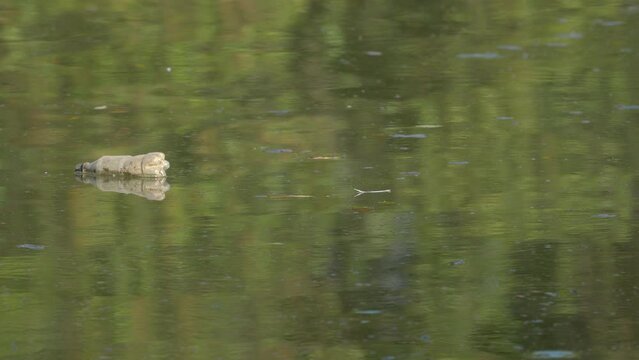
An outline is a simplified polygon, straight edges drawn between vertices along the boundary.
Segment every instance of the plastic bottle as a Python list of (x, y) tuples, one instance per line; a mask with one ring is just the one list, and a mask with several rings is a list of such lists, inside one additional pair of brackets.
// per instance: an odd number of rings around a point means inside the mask
[(170, 166), (169, 162), (165, 159), (164, 153), (158, 152), (152, 152), (150, 153), (132, 156), (127, 155), (115, 156), (103, 156), (93, 162), (86, 162), (75, 165), (75, 173), (81, 175), (87, 174), (100, 175), (118, 175), (148, 177), (166, 177), (166, 171)]

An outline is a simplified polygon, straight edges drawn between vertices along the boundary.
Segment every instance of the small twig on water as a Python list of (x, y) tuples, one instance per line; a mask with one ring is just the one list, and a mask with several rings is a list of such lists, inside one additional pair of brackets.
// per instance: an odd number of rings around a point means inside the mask
[(282, 195), (269, 195), (268, 198), (270, 199), (279, 200), (288, 199), (307, 198), (311, 198), (314, 196), (310, 195), (298, 195), (292, 194), (294, 195), (289, 194), (286, 194)]
[(356, 197), (359, 196), (363, 194), (367, 194), (386, 193), (390, 193), (391, 191), (391, 189), (378, 190), (362, 190), (355, 188), (353, 189), (358, 193), (354, 196)]

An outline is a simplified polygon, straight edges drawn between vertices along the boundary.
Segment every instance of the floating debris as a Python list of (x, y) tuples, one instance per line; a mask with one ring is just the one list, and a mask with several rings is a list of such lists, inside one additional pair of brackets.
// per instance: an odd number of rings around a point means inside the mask
[(18, 248), (33, 250), (40, 251), (38, 250), (43, 250), (47, 247), (43, 245), (31, 244), (21, 244), (16, 246)]
[(465, 260), (463, 259), (457, 259), (452, 261), (448, 264), (451, 266), (457, 266), (465, 264)]
[(269, 199), (277, 200), (292, 199), (310, 198), (314, 198), (313, 197), (312, 195), (290, 194), (283, 194), (281, 195), (271, 195), (265, 196)]
[(264, 152), (274, 154), (292, 153), (293, 151), (292, 149), (284, 148), (278, 148), (274, 149), (265, 149)]
[(451, 165), (467, 165), (471, 162), (467, 161), (449, 161), (448, 164)]
[(598, 214), (592, 215), (592, 218), (607, 219), (614, 218), (618, 215), (615, 214), (607, 213), (602, 213)]
[(418, 171), (407, 171), (405, 172), (400, 172), (400, 175), (405, 176), (411, 176), (416, 177), (420, 176), (420, 172)]
[(495, 118), (498, 120), (503, 121), (510, 120), (514, 120), (514, 117), (508, 116), (499, 116)]
[(338, 156), (316, 156), (311, 158), (313, 160), (339, 160), (342, 158)]
[(169, 162), (165, 160), (165, 154), (157, 151), (145, 154), (132, 156), (128, 155), (108, 156), (103, 156), (93, 162), (86, 162), (75, 165), (75, 171), (76, 175), (120, 175), (146, 177), (166, 177), (166, 171), (170, 166)]
[(130, 113), (131, 111), (131, 109), (127, 106), (116, 106), (118, 107), (111, 108), (110, 113), (113, 114), (123, 114)]
[(576, 358), (576, 354), (574, 351), (564, 350), (539, 350), (541, 351), (536, 351), (531, 354), (532, 359), (571, 359)]
[(621, 104), (617, 106), (618, 111), (619, 110), (639, 110), (639, 105), (625, 105)]
[(280, 116), (284, 116), (289, 114), (290, 112), (290, 110), (284, 109), (282, 110), (272, 110), (268, 111), (268, 113), (273, 115)]
[(433, 124), (425, 124), (421, 125), (417, 125), (414, 127), (421, 128), (425, 128), (430, 129), (439, 128), (443, 127), (443, 125)]
[(353, 311), (357, 314), (364, 315), (377, 315), (383, 313), (383, 311), (381, 310), (371, 309), (369, 310), (357, 310)]
[(384, 54), (380, 51), (366, 51), (365, 54), (369, 56), (378, 57), (376, 56), (381, 56)]
[(502, 57), (500, 54), (491, 52), (486, 52), (484, 53), (465, 53), (459, 54), (458, 53), (457, 58), (462, 59), (497, 59)]
[(370, 194), (387, 193), (391, 193), (391, 189), (377, 190), (362, 190), (355, 188), (354, 189), (357, 193), (355, 196), (355, 197), (359, 196), (363, 194)]
[(522, 49), (520, 46), (516, 45), (506, 45), (508, 44), (504, 45), (497, 46), (497, 49), (503, 50), (514, 51), (521, 51)]
[(97, 110), (105, 110), (107, 109), (107, 105), (99, 105), (101, 106), (96, 106), (92, 109)]
[(422, 139), (427, 137), (427, 135), (422, 133), (418, 133), (416, 134), (394, 134), (390, 137), (397, 138), (405, 138)]
[(559, 38), (566, 39), (579, 39), (583, 38), (583, 34), (578, 32), (570, 32), (568, 33), (562, 33), (558, 35)]
[(600, 20), (595, 20), (594, 23), (602, 26), (609, 27), (619, 26), (624, 24), (624, 22), (622, 21), (608, 20), (604, 20), (598, 19)]

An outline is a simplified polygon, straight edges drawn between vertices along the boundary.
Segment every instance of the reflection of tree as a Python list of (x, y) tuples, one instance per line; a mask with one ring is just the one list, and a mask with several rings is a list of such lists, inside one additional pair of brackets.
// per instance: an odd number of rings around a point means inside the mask
[[(382, 253), (372, 258), (366, 258), (366, 252), (360, 252), (362, 245), (366, 246), (366, 238), (377, 236), (367, 230), (359, 215), (340, 216), (333, 232), (335, 236), (335, 242), (331, 247), (331, 256), (327, 275), (335, 286), (340, 302), (340, 337), (358, 344), (370, 354), (383, 353), (387, 351), (408, 351), (393, 349), (395, 343), (413, 344), (421, 342), (411, 330), (418, 329), (424, 332), (423, 314), (415, 313), (414, 307), (418, 292), (411, 278), (416, 254), (416, 240), (415, 218), (409, 214), (399, 214), (391, 225), (395, 235), (392, 241)], [(354, 231), (360, 235), (355, 237), (351, 235)]]
[[(633, 321), (628, 321), (628, 319), (636, 319), (639, 313), (634, 305), (639, 301), (639, 291), (636, 285), (638, 280), (639, 266), (634, 255), (638, 253), (639, 228), (636, 221), (639, 217), (639, 178), (635, 175), (632, 181), (630, 190), (632, 195), (631, 200), (629, 217), (633, 224), (630, 229), (630, 241), (615, 244), (612, 254), (615, 260), (613, 270), (616, 278), (610, 289), (611, 293), (613, 311), (618, 312), (612, 316), (615, 327), (615, 338), (620, 346), (627, 346), (634, 343), (639, 333), (639, 325)], [(606, 321), (604, 318), (599, 321)]]
[(517, 253), (513, 254), (516, 263), (515, 268), (522, 269), (514, 274), (517, 279), (514, 283), (519, 285), (512, 290), (511, 313), (521, 327), (517, 332), (519, 338), (512, 338), (515, 344), (525, 344), (526, 350), (532, 351), (540, 349), (580, 349), (586, 347), (591, 340), (584, 324), (586, 319), (576, 314), (559, 314), (556, 309), (561, 306), (563, 296), (569, 296), (574, 289), (562, 289), (558, 276), (557, 252), (561, 249), (559, 244), (549, 241), (536, 244), (532, 243), (517, 249)]

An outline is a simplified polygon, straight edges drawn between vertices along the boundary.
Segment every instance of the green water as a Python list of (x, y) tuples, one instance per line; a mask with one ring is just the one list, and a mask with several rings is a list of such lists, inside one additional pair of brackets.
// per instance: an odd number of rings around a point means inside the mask
[[(538, 358), (639, 359), (639, 26), (639, 1), (449, 1), (253, 1), (64, 1), (4, 1), (0, 6), (0, 359), (521, 359)], [(171, 164), (164, 201), (152, 201), (136, 195), (104, 191), (73, 178), (74, 164), (107, 155), (134, 154), (162, 150)], [(353, 188), (391, 192), (358, 194)]]

